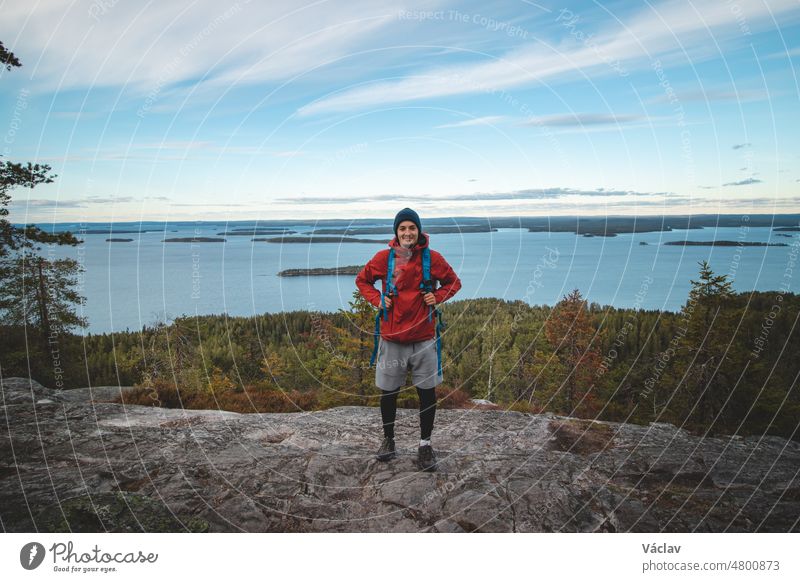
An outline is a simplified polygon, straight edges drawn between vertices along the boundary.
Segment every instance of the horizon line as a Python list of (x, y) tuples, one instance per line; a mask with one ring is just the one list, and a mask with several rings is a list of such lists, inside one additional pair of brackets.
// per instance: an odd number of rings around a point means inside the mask
[[(572, 214), (558, 215), (536, 215), (456, 216), (445, 215), (439, 216), (427, 216), (423, 220), (457, 220), (461, 219), (490, 221), (495, 220), (553, 219), (584, 219), (588, 220), (615, 219), (634, 219), (649, 220), (661, 218), (692, 218), (715, 217), (719, 218), (746, 217), (798, 218), (800, 221), (800, 213), (709, 213), (687, 214), (654, 214), (643, 215), (629, 214), (589, 215)], [(59, 225), (64, 224), (121, 224), (152, 223), (175, 224), (220, 223), (228, 224), (235, 223), (285, 223), (292, 222), (302, 224), (317, 222), (340, 222), (344, 221), (359, 222), (375, 222), (386, 221), (390, 223), (394, 220), (393, 216), (370, 218), (320, 218), (316, 217), (272, 219), (245, 219), (217, 220), (209, 218), (173, 220), (165, 219), (110, 220), (96, 220), (92, 221), (70, 220), (56, 222), (46, 221), (36, 221), (20, 223), (12, 222), (12, 226), (21, 226), (43, 224)]]

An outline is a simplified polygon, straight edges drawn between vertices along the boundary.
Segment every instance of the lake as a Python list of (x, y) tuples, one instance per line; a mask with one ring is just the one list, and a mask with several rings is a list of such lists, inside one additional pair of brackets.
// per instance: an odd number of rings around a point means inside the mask
[[(736, 291), (793, 289), (790, 260), (797, 260), (799, 237), (780, 237), (768, 227), (728, 227), (629, 234), (612, 237), (586, 237), (568, 233), (531, 233), (521, 229), (501, 229), (495, 233), (431, 234), (431, 247), (442, 253), (460, 276), (463, 286), (456, 299), (491, 297), (552, 305), (575, 287), (590, 301), (613, 306), (678, 311), (687, 299), (691, 279), (698, 279), (698, 261), (707, 260), (716, 274), (728, 274)], [(167, 231), (80, 235), (86, 242), (79, 247), (44, 250), (52, 257), (73, 257), (85, 266), (80, 289), (87, 301), (82, 310), (90, 325), (86, 334), (138, 329), (183, 314), (227, 314), (237, 316), (296, 310), (334, 311), (346, 307), (356, 288), (353, 276), (277, 277), (282, 269), (362, 265), (385, 246), (381, 244), (344, 243), (280, 244), (252, 241), (253, 236), (227, 236), (226, 243), (162, 243), (164, 238), (202, 236), (213, 237), (227, 229), (224, 223), (169, 224)], [(785, 242), (789, 247), (762, 247), (664, 246), (664, 242), (677, 240), (756, 242)], [(316, 227), (311, 225), (289, 227), (301, 236)], [(78, 232), (78, 224), (62, 224), (55, 227)], [(135, 239), (131, 242), (105, 242), (110, 237)], [(389, 235), (356, 235), (360, 238), (387, 239)], [(102, 228), (108, 224), (83, 224), (85, 229)], [(114, 230), (132, 227), (115, 223)]]

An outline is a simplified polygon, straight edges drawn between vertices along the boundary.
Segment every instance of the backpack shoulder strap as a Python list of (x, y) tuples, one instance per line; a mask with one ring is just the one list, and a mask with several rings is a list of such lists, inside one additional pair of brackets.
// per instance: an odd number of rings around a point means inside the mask
[(427, 289), (433, 290), (430, 271), (431, 269), (431, 261), (430, 250), (427, 246), (422, 249), (421, 257), (422, 261), (423, 279), (423, 283)]
[(390, 248), (388, 257), (387, 266), (387, 273), (385, 281), (386, 283), (386, 291), (390, 296), (393, 295), (396, 289), (392, 282), (393, 273), (394, 273), (395, 252), (395, 248)]
[(384, 293), (381, 294), (381, 309), (378, 315), (383, 314), (384, 318), (388, 321), (388, 310), (386, 309), (385, 298), (386, 294), (391, 297), (396, 295), (396, 289), (392, 282), (392, 278), (394, 270), (394, 248), (390, 248), (387, 263), (387, 274), (385, 278)]
[(374, 364), (378, 350), (380, 334), (380, 328), (381, 316), (388, 321), (388, 310), (385, 303), (385, 298), (387, 294), (391, 296), (395, 295), (395, 289), (392, 283), (392, 277), (394, 269), (394, 248), (390, 248), (387, 263), (387, 274), (385, 278), (384, 285), (385, 292), (381, 293), (381, 307), (376, 315), (375, 321), (374, 338), (374, 346), (370, 361), (370, 367)]

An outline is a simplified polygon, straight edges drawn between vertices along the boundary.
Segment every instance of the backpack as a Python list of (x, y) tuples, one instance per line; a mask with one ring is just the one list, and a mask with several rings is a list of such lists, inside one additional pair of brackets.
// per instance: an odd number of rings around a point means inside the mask
[[(441, 331), (445, 326), (439, 309), (429, 305), (428, 322), (435, 315), (437, 319), (436, 328), (436, 343), (438, 375), (442, 377), (441, 352)], [(385, 295), (381, 292), (381, 306), (375, 318), (374, 346), (370, 362), (370, 366), (374, 365), (379, 345), (380, 331), (380, 323), (382, 315), (388, 322), (388, 310), (385, 304)], [(420, 292), (426, 293), (434, 290), (430, 274), (430, 249), (426, 245), (421, 254), (423, 273), (423, 280), (420, 284)], [(392, 282), (392, 277), (394, 269), (394, 248), (390, 248), (388, 259), (387, 275), (385, 279), (386, 285), (386, 295), (392, 297), (396, 295), (396, 288)]]

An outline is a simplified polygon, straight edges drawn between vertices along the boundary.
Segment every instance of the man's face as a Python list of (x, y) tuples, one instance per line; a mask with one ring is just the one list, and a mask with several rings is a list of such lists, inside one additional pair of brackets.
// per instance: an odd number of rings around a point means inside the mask
[(412, 221), (403, 221), (398, 225), (397, 234), (400, 244), (405, 248), (410, 248), (417, 242), (419, 234), (416, 224)]

